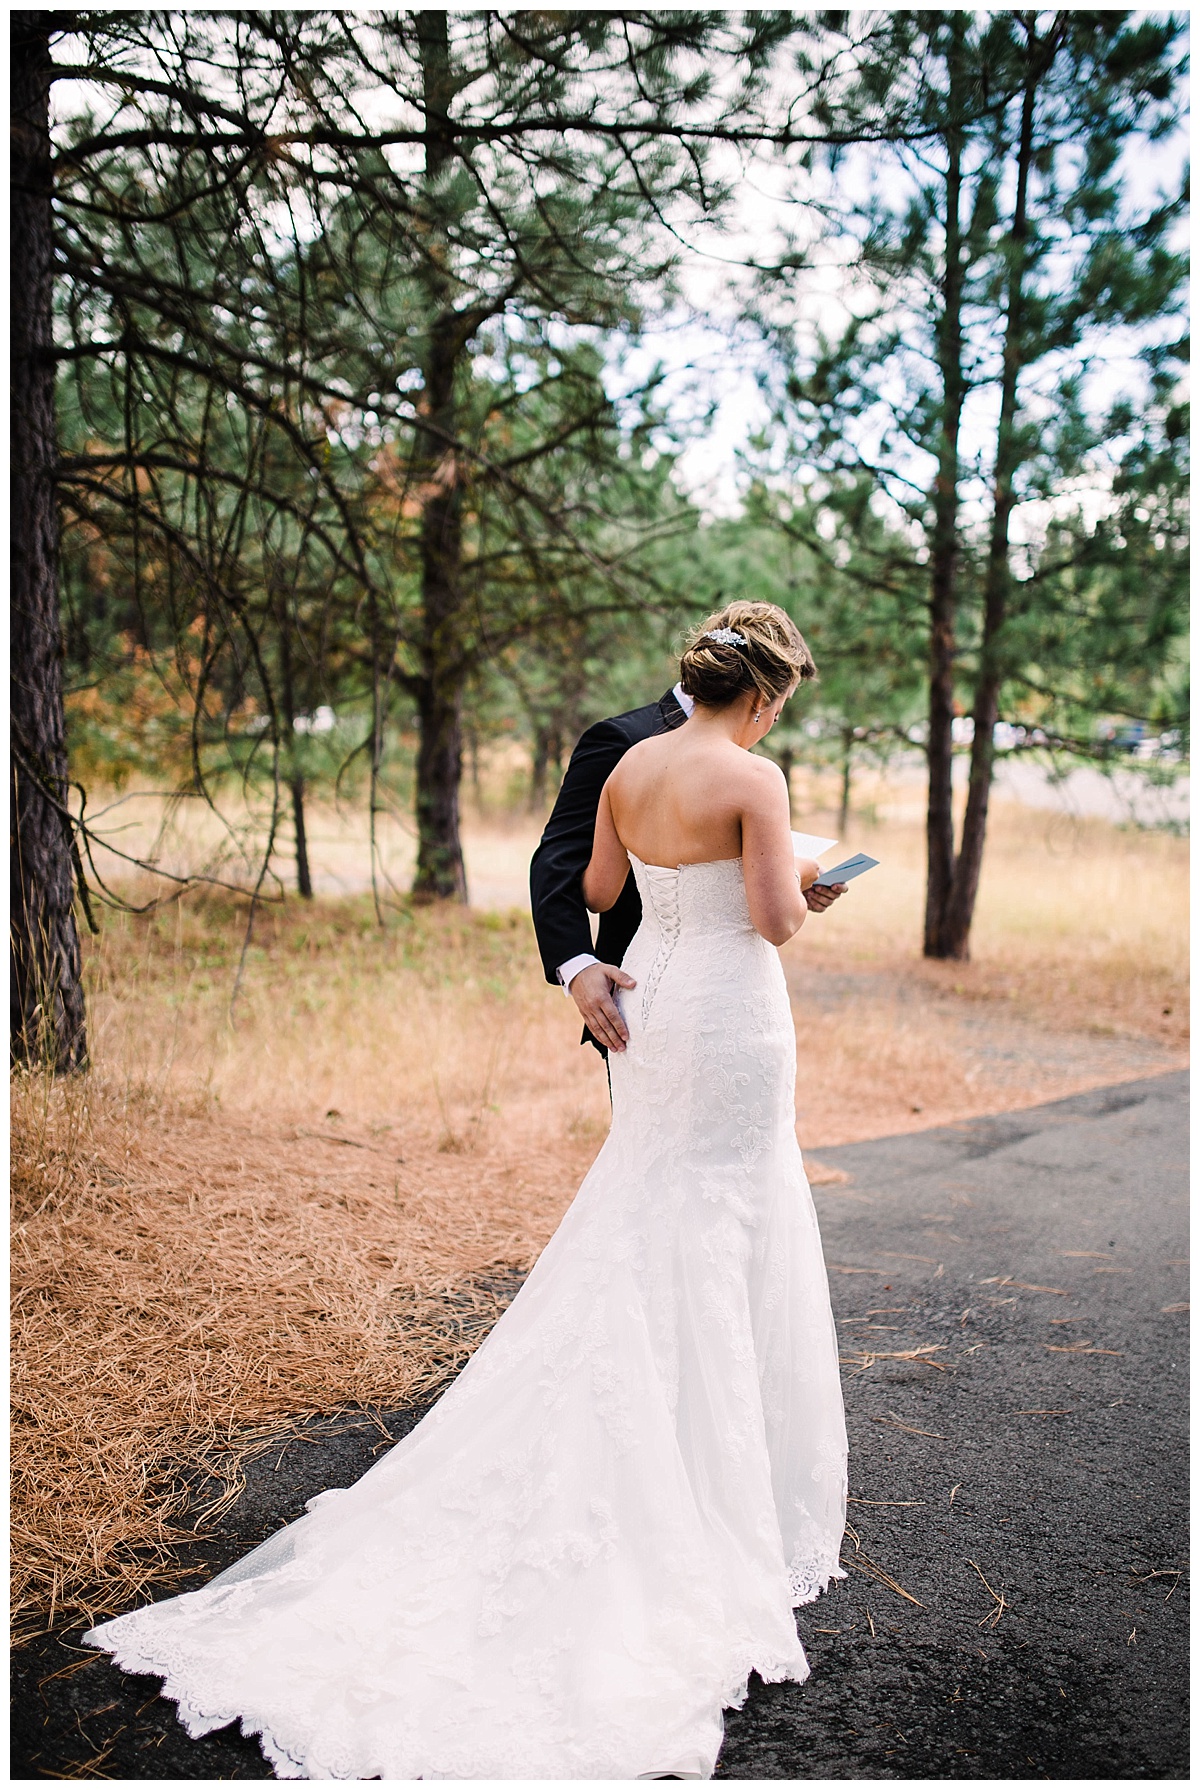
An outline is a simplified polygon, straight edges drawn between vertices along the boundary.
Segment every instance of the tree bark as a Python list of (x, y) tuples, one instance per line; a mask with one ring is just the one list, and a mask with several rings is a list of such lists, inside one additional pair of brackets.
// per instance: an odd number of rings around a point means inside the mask
[(529, 805), (531, 812), (540, 812), (544, 805), (546, 796), (548, 772), (551, 754), (550, 728), (535, 724), (531, 769)]
[[(450, 281), (439, 269), (439, 254), (430, 252), (426, 282), (431, 323), (424, 360), (421, 411), (425, 426), (418, 434), (414, 486), (423, 503), (419, 542), (423, 611), (422, 672), (416, 687), (419, 739), (416, 773), (417, 869), (412, 893), (419, 899), (467, 899), (459, 825), (459, 789), (462, 771), (461, 708), (466, 669), (462, 660), (459, 622), (462, 540), (462, 501), (459, 472), (453, 445), (456, 433), (455, 384), (459, 358), (474, 328), (473, 320), (454, 311)], [(449, 108), (454, 91), (447, 14), (426, 11), (416, 14), (425, 114), (425, 177), (430, 189), (452, 154), (454, 138)]]
[(853, 732), (852, 728), (842, 728), (842, 769), (838, 829), (839, 837), (844, 837), (849, 820), (852, 788), (852, 770)]
[(313, 891), (307, 845), (304, 799), (305, 793), (305, 780), (302, 773), (296, 771), (290, 779), (295, 835), (296, 866), (298, 892), (302, 899), (312, 899)]
[(962, 231), (961, 220), (963, 135), (957, 112), (961, 102), (963, 15), (951, 21), (952, 42), (948, 60), (950, 117), (946, 136), (947, 156), (945, 246), (938, 353), (942, 398), (931, 551), (928, 734), (927, 873), (924, 954), (931, 957), (943, 957), (943, 927), (954, 874), (954, 837), (952, 781), (958, 563), (959, 439), (964, 396), (962, 307), (963, 297)]
[(52, 316), (52, 177), (47, 105), (52, 65), (49, 45), (52, 14), (12, 13), (10, 288), (11, 334), (10, 702), (13, 751), (10, 822), (10, 1046), (15, 1062), (49, 1064), (57, 1073), (86, 1067), (87, 1047), (79, 939), (74, 912), (74, 853), (67, 804), (67, 761), (58, 583), (58, 521), (55, 485), (56, 440)]
[(418, 862), (413, 894), (417, 899), (428, 900), (443, 898), (466, 900), (466, 878), (460, 839), (459, 794), (462, 772), (461, 684), (453, 681), (444, 686), (424, 679), (417, 693), (419, 740), (416, 776), (416, 814), (418, 830)]
[(1021, 457), (1017, 420), (1018, 380), (1023, 358), (1028, 186), (1033, 157), (1034, 116), (1037, 86), (1042, 73), (1035, 46), (1031, 43), (1019, 138), (1013, 220), (1009, 238), (1004, 349), (994, 477), (993, 513), (985, 578), (984, 619), (973, 711), (974, 724), (968, 793), (959, 852), (940, 930), (940, 956), (966, 960), (981, 871), (994, 762), (994, 737), (1003, 672), (1002, 632), (1007, 618), (1010, 580), (1009, 527), (1015, 500), (1015, 477)]
[(296, 725), (297, 708), (292, 647), (292, 620), (285, 589), (278, 590), (277, 618), (286, 746), (289, 763), (288, 785), (291, 793), (295, 836), (295, 853), (298, 893), (302, 899), (311, 899), (313, 893), (308, 855), (305, 818), (305, 777), (298, 763)]
[(793, 809), (792, 775), (795, 764), (795, 749), (789, 745), (779, 747), (773, 755), (783, 774), (787, 788), (790, 817)]

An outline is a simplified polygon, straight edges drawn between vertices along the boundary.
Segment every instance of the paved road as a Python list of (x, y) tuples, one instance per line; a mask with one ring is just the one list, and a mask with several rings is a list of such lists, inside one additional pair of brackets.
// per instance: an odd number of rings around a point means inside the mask
[[(1175, 1073), (961, 1126), (820, 1152), (851, 1180), (816, 1188), (844, 1360), (881, 1358), (845, 1378), (851, 1453), (850, 1578), (799, 1617), (814, 1672), (806, 1686), (764, 1688), (728, 1724), (719, 1777), (1186, 1777), (1187, 1640), (1186, 1525), (1187, 1078)], [(933, 1345), (943, 1372), (886, 1354)], [(880, 1569), (919, 1602), (911, 1604), (886, 1586)]]
[[(1171, 1778), (1187, 1776), (1186, 1387), (1187, 1078), (1173, 1073), (962, 1126), (820, 1152), (824, 1180), (816, 1189), (844, 1358), (852, 1466), (848, 1578), (799, 1616), (814, 1672), (805, 1687), (755, 1685), (743, 1711), (730, 1714), (717, 1776), (729, 1778)], [(14, 1777), (268, 1778), (258, 1747), (234, 1729), (191, 1743), (150, 1679), (125, 1676), (98, 1655), (76, 1672), (50, 1677), (80, 1659), (77, 1629), (51, 1635), (16, 1654)], [(353, 1481), (384, 1438), (375, 1420), (360, 1415), (315, 1425), (282, 1454), (263, 1457), (221, 1535), (191, 1553), (198, 1581), (296, 1513), (318, 1488)], [(420, 1413), (383, 1413), (390, 1434), (401, 1435)]]

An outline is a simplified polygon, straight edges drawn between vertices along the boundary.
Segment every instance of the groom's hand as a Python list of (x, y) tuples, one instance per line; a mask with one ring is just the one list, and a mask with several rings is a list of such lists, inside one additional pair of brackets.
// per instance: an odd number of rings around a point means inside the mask
[(830, 885), (820, 885), (814, 884), (804, 891), (804, 899), (810, 911), (821, 912), (828, 908), (838, 897), (844, 893), (848, 885), (844, 884)]
[(613, 987), (632, 989), (637, 983), (621, 969), (612, 965), (594, 963), (581, 970), (570, 980), (569, 992), (588, 1028), (598, 1041), (614, 1052), (623, 1053), (629, 1034), (613, 998)]

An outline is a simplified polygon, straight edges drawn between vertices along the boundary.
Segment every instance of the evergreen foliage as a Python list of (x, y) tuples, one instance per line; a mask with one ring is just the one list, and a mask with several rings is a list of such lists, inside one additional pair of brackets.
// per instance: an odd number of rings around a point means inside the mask
[[(1136, 193), (1137, 149), (1176, 128), (1183, 20), (1121, 12), (912, 12), (892, 13), (828, 105), (834, 136), (844, 139), (898, 81), (908, 90), (921, 141), (873, 150), (868, 168), (831, 149), (825, 247), (851, 258), (859, 289), (839, 333), (805, 332), (790, 303), (792, 254), (767, 278), (762, 315), (776, 348), (774, 461), (823, 474), (822, 501), (849, 553), (864, 550), (861, 494), (869, 483), (881, 515), (906, 532), (925, 571), (926, 749), (929, 765), (927, 955), (965, 957), (980, 872), (998, 723), (1087, 752), (1099, 714), (1145, 712), (1180, 729), (1178, 654), (1186, 619), (1180, 509), (1185, 431), (1177, 384), (1187, 259), (1178, 243), (1184, 192), (1146, 199)], [(973, 727), (968, 798), (957, 848), (952, 811), (953, 721), (965, 707)], [(1104, 392), (1106, 357), (1129, 357), (1134, 343), (1143, 365), (1119, 394)], [(894, 634), (911, 640), (911, 576), (897, 585)], [(1089, 486), (1098, 503), (1068, 500)]]
[[(1152, 728), (1186, 750), (1187, 411), (1182, 399), (1182, 191), (1148, 197), (1136, 154), (1177, 128), (1184, 26), (1175, 15), (1093, 11), (840, 13), (213, 12), (14, 14), (14, 490), (17, 496), (14, 722), (22, 765), (14, 842), (16, 1021), (32, 1055), (86, 1058), (70, 888), (84, 890), (89, 831), (69, 814), (61, 666), (74, 776), (113, 784), (142, 771), (218, 803), (232, 777), (269, 805), (259, 890), (285, 845), (309, 894), (304, 808), (313, 785), (361, 786), (374, 824), (401, 733), (417, 738), (412, 773), (420, 898), (466, 897), (457, 808), (464, 766), (489, 736), (514, 729), (529, 742), (531, 802), (540, 805), (583, 726), (662, 690), (683, 625), (735, 593), (783, 602), (807, 633), (823, 677), (776, 754), (837, 760), (847, 809), (855, 758), (924, 744), (930, 772), (927, 952), (965, 955), (979, 875), (998, 721), (1012, 741), (1111, 757), (1127, 729)], [(739, 517), (706, 521), (676, 476), (681, 432), (657, 371), (616, 398), (620, 346), (681, 300), (688, 228), (724, 216), (749, 153), (790, 168), (802, 226), (780, 254), (754, 250), (772, 422), (748, 453), (752, 475)], [(846, 326), (819, 336), (806, 322), (821, 257), (843, 267)], [(974, 720), (967, 816), (956, 842), (950, 799), (955, 723)], [(38, 987), (59, 1014), (46, 1033)]]

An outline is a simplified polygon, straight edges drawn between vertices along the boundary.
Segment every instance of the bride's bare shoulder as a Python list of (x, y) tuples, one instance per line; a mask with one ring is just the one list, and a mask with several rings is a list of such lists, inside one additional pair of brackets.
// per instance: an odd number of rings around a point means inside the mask
[(651, 736), (631, 745), (622, 756), (610, 775), (609, 781), (616, 787), (637, 779), (642, 773), (656, 769), (661, 765), (664, 755), (663, 749), (668, 736)]
[(737, 779), (737, 787), (749, 797), (769, 800), (777, 795), (781, 789), (786, 793), (787, 785), (782, 769), (774, 761), (747, 751), (735, 749), (737, 762), (730, 761), (730, 775)]

